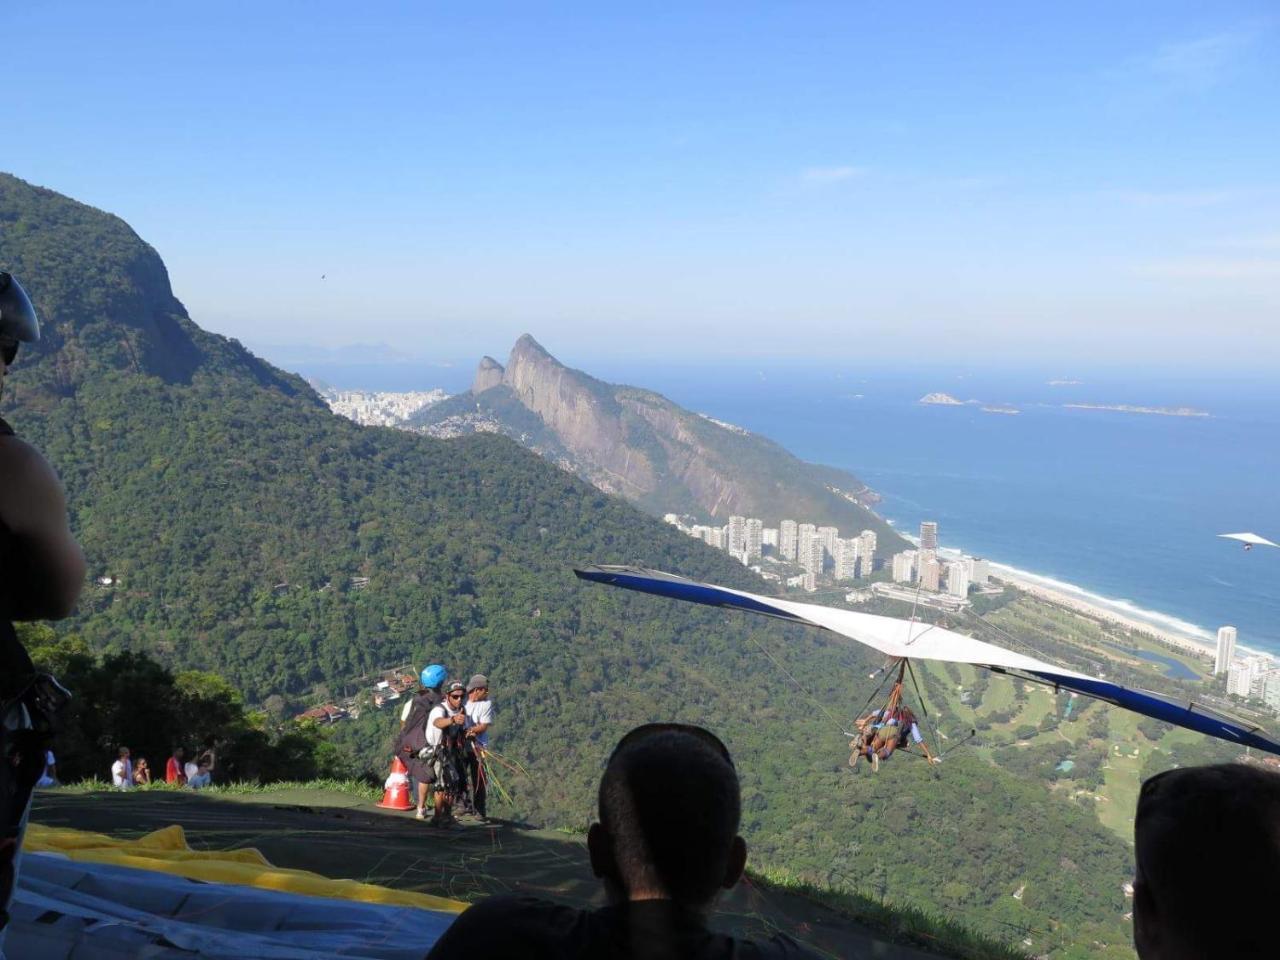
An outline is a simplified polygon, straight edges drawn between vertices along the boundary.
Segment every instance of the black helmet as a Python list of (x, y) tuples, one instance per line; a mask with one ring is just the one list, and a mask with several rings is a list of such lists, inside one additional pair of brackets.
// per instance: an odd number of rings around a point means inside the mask
[(39, 322), (33, 305), (18, 281), (8, 273), (0, 271), (0, 338), (28, 342), (34, 342), (40, 339)]

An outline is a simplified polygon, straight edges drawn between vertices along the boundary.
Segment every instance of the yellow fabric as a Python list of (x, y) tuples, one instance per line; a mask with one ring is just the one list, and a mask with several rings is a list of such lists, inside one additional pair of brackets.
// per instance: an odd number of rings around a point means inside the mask
[(258, 850), (250, 848), (222, 851), (195, 851), (188, 846), (182, 826), (172, 825), (132, 840), (115, 838), (102, 834), (30, 823), (24, 844), (24, 850), (64, 854), (73, 860), (117, 865), (166, 873), (208, 882), (236, 884), (298, 894), (419, 908), (441, 912), (461, 913), (469, 905), (456, 900), (409, 891), (401, 891), (351, 880), (333, 880), (312, 872), (272, 866)]

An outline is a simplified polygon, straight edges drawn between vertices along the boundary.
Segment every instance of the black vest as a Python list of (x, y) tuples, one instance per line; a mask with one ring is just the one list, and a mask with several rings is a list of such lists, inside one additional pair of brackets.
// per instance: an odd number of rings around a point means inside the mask
[[(4, 614), (0, 612), (0, 698), (7, 699), (14, 687), (24, 685), (30, 678), (34, 671), (34, 667), (25, 649), (18, 641), (12, 622)], [(0, 572), (3, 572), (5, 556), (11, 548), (11, 538), (8, 530), (0, 522)], [(15, 436), (12, 427), (4, 420), (0, 418), (0, 436)]]

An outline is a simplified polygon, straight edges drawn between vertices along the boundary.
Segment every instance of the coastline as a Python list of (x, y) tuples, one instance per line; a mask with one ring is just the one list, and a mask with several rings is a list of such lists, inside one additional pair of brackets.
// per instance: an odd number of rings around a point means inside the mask
[(1047, 585), (1042, 578), (992, 561), (991, 566), (993, 578), (1012, 585), (1037, 598), (1088, 616), (1145, 634), (1172, 646), (1211, 661), (1216, 656), (1216, 647), (1214, 643), (1187, 633), (1167, 628), (1092, 599), (1082, 591), (1077, 593)]

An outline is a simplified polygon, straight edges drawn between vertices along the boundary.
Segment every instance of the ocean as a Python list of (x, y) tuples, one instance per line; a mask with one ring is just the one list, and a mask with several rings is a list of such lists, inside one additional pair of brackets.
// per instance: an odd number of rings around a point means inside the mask
[[(1075, 373), (1077, 383), (1049, 384), (1052, 374), (931, 370), (892, 373), (798, 366), (640, 368), (597, 364), (593, 374), (658, 390), (682, 405), (771, 437), (802, 458), (849, 469), (883, 495), (878, 511), (902, 530), (915, 533), (921, 520), (937, 520), (940, 543), (1067, 584), (1151, 622), (1210, 640), (1223, 623), (1237, 626), (1240, 645), (1280, 655), (1280, 550), (1259, 547), (1249, 552), (1216, 534), (1251, 530), (1280, 542), (1280, 383), (1261, 380)], [(1210, 417), (1181, 417), (1069, 408), (1068, 403), (1197, 408)], [(1018, 415), (983, 412), (979, 405), (933, 406), (917, 402), (931, 391), (1019, 409)]]
[[(1223, 623), (1237, 626), (1240, 645), (1280, 655), (1280, 550), (1259, 547), (1249, 552), (1216, 534), (1250, 530), (1280, 542), (1280, 378), (1073, 371), (1070, 383), (1051, 384), (1055, 371), (926, 369), (906, 370), (769, 363), (706, 365), (566, 357), (566, 361), (608, 381), (647, 387), (689, 408), (771, 437), (801, 458), (849, 469), (883, 495), (878, 511), (902, 530), (915, 533), (921, 520), (937, 520), (941, 544), (1056, 581), (1139, 618), (1209, 641)], [(475, 364), (357, 363), (283, 365), (346, 387), (382, 390), (442, 388), (453, 393), (467, 388)], [(1181, 417), (1069, 408), (1068, 403), (1197, 408), (1210, 417)], [(932, 391), (981, 404), (930, 407), (917, 401)], [(1017, 415), (982, 412), (982, 405), (1012, 405)]]

